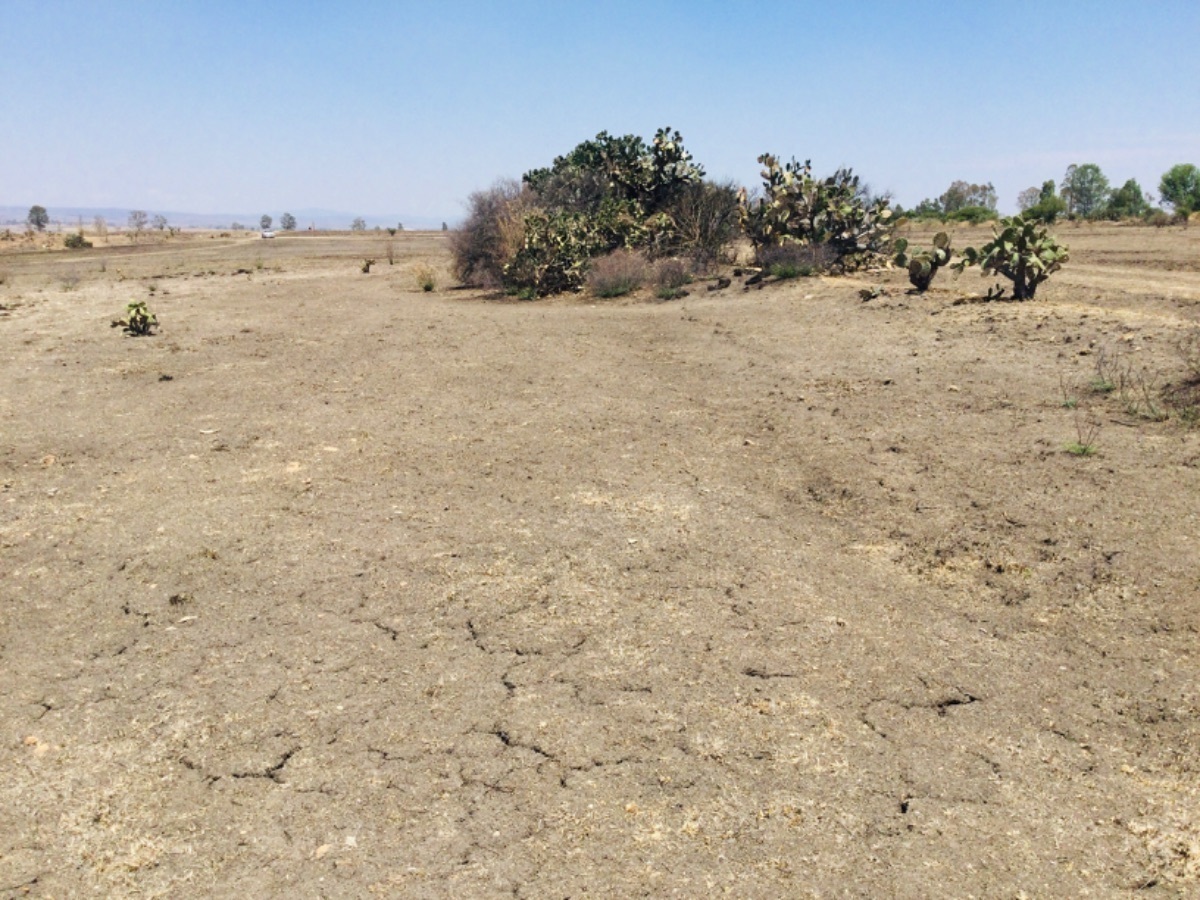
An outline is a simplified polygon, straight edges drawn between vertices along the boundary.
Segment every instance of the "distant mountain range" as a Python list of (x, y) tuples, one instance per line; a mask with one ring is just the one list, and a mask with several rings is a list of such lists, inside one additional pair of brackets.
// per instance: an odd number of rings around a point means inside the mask
[[(156, 215), (163, 215), (170, 226), (189, 228), (211, 228), (228, 229), (236, 222), (249, 229), (258, 230), (262, 213), (195, 213), (146, 209), (150, 220)], [(46, 206), (52, 230), (75, 228), (80, 221), (89, 228), (97, 216), (103, 216), (110, 227), (125, 228), (131, 210), (127, 208), (95, 208)], [(298, 229), (315, 228), (319, 230), (348, 230), (358, 214), (329, 210), (307, 208), (266, 213), (272, 216), (274, 228), (279, 228), (279, 219), (283, 212), (290, 212), (296, 219)], [(402, 226), (411, 230), (441, 229), (442, 220), (420, 216), (361, 214), (368, 228)], [(29, 207), (0, 206), (0, 228), (25, 225)]]

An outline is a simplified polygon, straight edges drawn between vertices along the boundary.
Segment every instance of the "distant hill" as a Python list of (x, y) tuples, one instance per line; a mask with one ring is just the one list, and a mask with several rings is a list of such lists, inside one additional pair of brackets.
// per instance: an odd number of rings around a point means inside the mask
[[(173, 227), (228, 229), (235, 221), (249, 229), (258, 229), (262, 213), (198, 213), (152, 210), (147, 209), (150, 219), (161, 213)], [(90, 226), (96, 216), (103, 216), (110, 226), (124, 227), (128, 219), (130, 208), (94, 208), (47, 206), (52, 230), (75, 228), (81, 220), (85, 226)], [(291, 212), (296, 219), (298, 229), (306, 229), (311, 226), (320, 230), (348, 230), (358, 214), (330, 210), (305, 208), (266, 213), (273, 218), (273, 227), (278, 228), (280, 215), (285, 211)], [(368, 228), (383, 227), (395, 227), (401, 223), (409, 230), (440, 229), (443, 220), (427, 217), (398, 214), (378, 215), (361, 214)], [(0, 206), (0, 228), (24, 227), (30, 207)]]

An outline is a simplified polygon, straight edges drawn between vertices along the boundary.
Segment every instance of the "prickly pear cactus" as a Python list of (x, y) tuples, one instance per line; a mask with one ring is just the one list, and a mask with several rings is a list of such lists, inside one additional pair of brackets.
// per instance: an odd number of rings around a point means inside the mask
[(788, 162), (783, 164), (774, 156), (766, 154), (758, 158), (763, 167), (763, 196), (751, 203), (743, 190), (740, 196), (740, 218), (742, 227), (757, 251), (786, 242), (829, 246), (843, 270), (858, 268), (878, 259), (890, 234), (892, 213), (885, 197), (868, 202), (860, 195), (859, 178), (848, 169), (839, 169), (833, 176), (823, 179), (813, 178), (811, 163)]
[(993, 227), (993, 239), (978, 249), (969, 247), (962, 250), (961, 259), (952, 267), (961, 272), (968, 266), (980, 265), (983, 275), (1000, 274), (1013, 282), (1013, 298), (1017, 300), (1034, 299), (1038, 287), (1069, 260), (1068, 248), (1035, 221), (1017, 216), (1005, 219)]
[(152, 329), (158, 325), (156, 315), (149, 310), (145, 301), (132, 301), (127, 305), (125, 317), (111, 321), (111, 327), (121, 327), (129, 336), (147, 336), (152, 334)]
[(908, 242), (902, 238), (897, 241), (895, 246), (896, 252), (894, 259), (896, 265), (907, 268), (910, 282), (918, 293), (922, 293), (928, 290), (938, 270), (949, 263), (952, 257), (951, 240), (945, 232), (940, 232), (934, 237), (932, 249), (915, 254), (910, 258), (906, 253)]

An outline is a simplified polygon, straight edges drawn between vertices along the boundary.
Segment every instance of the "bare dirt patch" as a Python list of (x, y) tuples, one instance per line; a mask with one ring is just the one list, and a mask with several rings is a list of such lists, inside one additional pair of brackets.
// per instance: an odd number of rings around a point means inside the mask
[[(1064, 229), (1075, 260), (1030, 303), (951, 304), (982, 280), (941, 278), (925, 297), (906, 296), (902, 273), (700, 292), (677, 302), (604, 303), (580, 296), (526, 305), (450, 290), (442, 235), (397, 235), (390, 266), (380, 236), (185, 240), (122, 253), (0, 255), (0, 555), (4, 570), (0, 626), (0, 895), (320, 896), (926, 896), (1191, 895), (1200, 885), (1200, 575), (1200, 435), (1174, 417), (1152, 422), (1091, 385), (1099, 350), (1118, 351), (1167, 382), (1183, 377), (1173, 343), (1200, 324), (1199, 229)], [(147, 299), (163, 324), (153, 338), (126, 338), (107, 324), (130, 299)], [(1097, 423), (1094, 456), (1068, 454), (1082, 415)], [(1175, 265), (1109, 265), (1111, 246)], [(429, 265), (440, 289), (423, 293), (414, 274)], [(857, 289), (878, 282), (889, 292), (863, 303)]]

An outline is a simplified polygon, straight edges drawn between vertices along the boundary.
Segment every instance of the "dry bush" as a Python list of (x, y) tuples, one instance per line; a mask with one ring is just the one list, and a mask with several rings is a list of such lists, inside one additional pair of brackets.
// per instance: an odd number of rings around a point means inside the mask
[(588, 286), (594, 295), (604, 298), (612, 298), (625, 295), (639, 288), (646, 282), (649, 272), (649, 265), (641, 255), (624, 249), (619, 249), (594, 261), (588, 276)]
[(665, 258), (656, 262), (654, 269), (654, 282), (656, 287), (667, 289), (678, 289), (692, 282), (692, 273), (688, 265), (682, 260), (675, 258)]
[(1177, 344), (1177, 351), (1184, 368), (1184, 376), (1180, 381), (1167, 385), (1163, 390), (1163, 398), (1174, 414), (1182, 423), (1192, 426), (1200, 425), (1200, 327), (1189, 331)]
[(779, 245), (761, 247), (758, 254), (758, 262), (770, 275), (780, 278), (806, 277), (826, 271), (837, 260), (837, 251), (827, 243), (815, 244), (804, 244), (792, 242)]
[(706, 272), (729, 261), (730, 249), (740, 234), (739, 218), (738, 189), (732, 182), (702, 182), (686, 185), (673, 201), (667, 211), (673, 223), (673, 245), (664, 249), (668, 252), (685, 252), (692, 258), (697, 270)]
[(415, 277), (418, 287), (424, 292), (433, 292), (436, 288), (436, 276), (434, 270), (426, 265), (417, 268), (415, 272)]
[(1200, 328), (1194, 328), (1178, 341), (1177, 348), (1178, 354), (1185, 367), (1186, 379), (1190, 382), (1200, 385)]
[(454, 275), (465, 285), (496, 290), (502, 283), (504, 266), (512, 260), (523, 244), (525, 215), (536, 205), (531, 193), (515, 180), (500, 180), (487, 190), (473, 193), (468, 200), (469, 213), (462, 226), (451, 234), (450, 244), (454, 262)]

